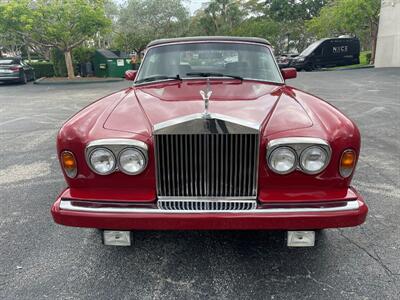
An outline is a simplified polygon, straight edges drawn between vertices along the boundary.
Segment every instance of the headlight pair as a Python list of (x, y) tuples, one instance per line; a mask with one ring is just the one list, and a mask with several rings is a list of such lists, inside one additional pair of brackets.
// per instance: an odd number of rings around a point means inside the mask
[(102, 140), (102, 142), (96, 141), (88, 145), (86, 155), (87, 153), (87, 161), (91, 169), (96, 173), (100, 175), (108, 175), (118, 170), (126, 174), (131, 175), (140, 174), (146, 168), (147, 162), (147, 145), (139, 141), (125, 140)]
[[(316, 174), (322, 172), (328, 165), (330, 157), (330, 147), (322, 139), (320, 144), (311, 144), (308, 142), (320, 142), (320, 139), (305, 138), (305, 140), (288, 138), (283, 140), (282, 143), (272, 143), (272, 149), (267, 150), (267, 161), (271, 170), (279, 174), (287, 174), (297, 169), (299, 169), (305, 173), (310, 174)], [(285, 144), (285, 142), (293, 142), (289, 143)]]
[(126, 148), (122, 150), (119, 154), (117, 160), (113, 152), (106, 148), (96, 148), (90, 153), (89, 157), (89, 161), (92, 168), (97, 174), (103, 175), (107, 175), (115, 171), (118, 164), (118, 170), (129, 175), (135, 175), (141, 173), (144, 169), (147, 163), (145, 155), (139, 149), (133, 148)]

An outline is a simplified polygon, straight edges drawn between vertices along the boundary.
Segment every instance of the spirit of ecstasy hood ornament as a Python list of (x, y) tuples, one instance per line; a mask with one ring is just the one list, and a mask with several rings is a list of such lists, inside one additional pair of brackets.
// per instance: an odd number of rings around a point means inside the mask
[(209, 100), (211, 96), (212, 93), (211, 88), (210, 81), (208, 77), (207, 79), (207, 86), (205, 90), (201, 90), (200, 93), (204, 101), (205, 109), (203, 113), (203, 117), (205, 118), (209, 118), (210, 116), (209, 111), (208, 113)]

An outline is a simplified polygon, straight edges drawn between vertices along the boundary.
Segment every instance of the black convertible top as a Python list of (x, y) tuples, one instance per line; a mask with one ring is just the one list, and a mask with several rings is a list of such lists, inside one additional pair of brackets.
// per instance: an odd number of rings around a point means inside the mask
[(247, 42), (263, 44), (271, 46), (270, 42), (265, 39), (261, 38), (251, 37), (244, 37), (224, 36), (198, 36), (194, 37), (185, 37), (177, 38), (161, 39), (155, 40), (151, 42), (146, 47), (150, 47), (158, 45), (175, 43), (186, 42), (198, 42), (217, 41), (230, 42), (228, 41), (237, 42)]

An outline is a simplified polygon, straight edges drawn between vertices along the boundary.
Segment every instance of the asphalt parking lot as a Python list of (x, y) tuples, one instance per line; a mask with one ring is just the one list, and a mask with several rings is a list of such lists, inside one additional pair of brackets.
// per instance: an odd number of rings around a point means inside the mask
[(128, 86), (129, 82), (76, 85), (0, 85), (0, 299), (221, 299), (400, 299), (400, 69), (367, 69), (346, 71), (301, 73), (291, 84), (324, 98), (344, 112), (358, 124), (362, 134), (362, 153), (353, 183), (364, 196), (371, 210), (365, 224), (356, 228), (325, 230), (316, 248), (302, 249), (289, 249), (284, 246), (284, 236), (282, 232), (239, 231), (227, 232), (198, 231), (194, 232), (136, 232), (134, 247), (129, 248), (103, 247), (95, 230), (63, 227), (53, 223), (50, 213), (50, 206), (57, 195), (65, 186), (55, 154), (55, 137), (58, 129), (66, 119), (98, 97)]

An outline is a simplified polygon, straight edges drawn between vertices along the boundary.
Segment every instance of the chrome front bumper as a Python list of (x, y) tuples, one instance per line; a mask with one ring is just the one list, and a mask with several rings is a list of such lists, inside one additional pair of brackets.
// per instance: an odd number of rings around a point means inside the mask
[[(158, 206), (153, 208), (143, 207), (139, 204), (116, 202), (81, 201), (77, 200), (61, 199), (59, 208), (63, 211), (88, 212), (91, 213), (119, 213), (142, 214), (193, 214), (212, 213), (235, 214), (241, 213), (248, 214), (265, 214), (308, 213), (340, 212), (357, 210), (361, 207), (358, 200), (317, 203), (275, 203), (266, 205), (258, 206), (256, 201), (252, 200), (248, 200), (234, 201), (239, 204), (233, 209), (216, 209), (217, 205), (211, 205), (202, 207), (189, 204), (182, 205), (174, 204), (165, 205), (166, 200), (159, 200)], [(187, 202), (199, 203), (199, 200), (184, 200)], [(183, 201), (177, 199), (167, 201), (176, 203)], [(213, 203), (215, 203), (219, 201), (207, 201)], [(247, 206), (241, 205), (246, 202)]]

